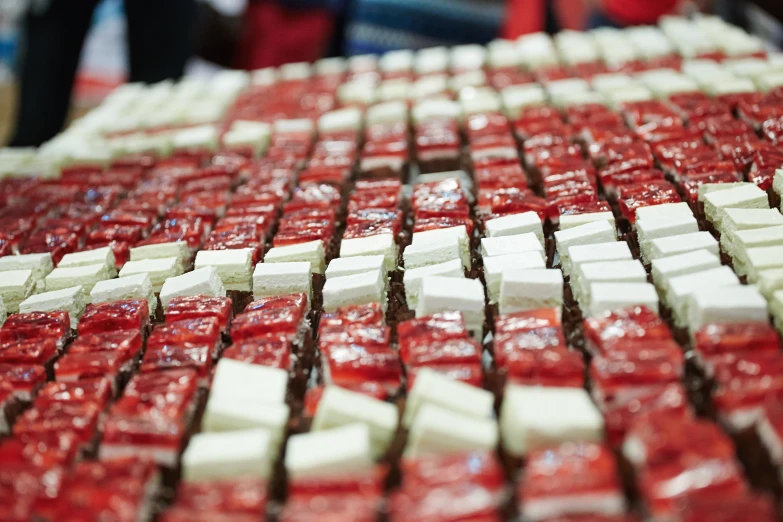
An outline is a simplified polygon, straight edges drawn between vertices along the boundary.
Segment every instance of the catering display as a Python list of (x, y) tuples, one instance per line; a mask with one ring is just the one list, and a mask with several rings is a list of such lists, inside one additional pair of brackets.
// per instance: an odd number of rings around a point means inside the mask
[(667, 17), (657, 26), (527, 35), (518, 40), (333, 59), (149, 85), (128, 84), (40, 149), (0, 151), (0, 520), (94, 520), (187, 522), (232, 520), (620, 522), (779, 521), (783, 464), (783, 216), (783, 55), (765, 50), (759, 40), (717, 19)]

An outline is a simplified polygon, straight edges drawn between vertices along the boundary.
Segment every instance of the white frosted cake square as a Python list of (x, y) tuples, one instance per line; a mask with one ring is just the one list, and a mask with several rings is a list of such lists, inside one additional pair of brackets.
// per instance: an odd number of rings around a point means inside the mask
[(30, 296), (19, 305), (19, 313), (40, 312), (47, 312), (59, 310), (67, 311), (71, 322), (71, 328), (75, 329), (87, 303), (87, 298), (81, 285), (63, 289)]
[(459, 258), (442, 263), (413, 269), (406, 269), (404, 273), (403, 280), (405, 290), (406, 300), (409, 310), (415, 310), (417, 306), (423, 278), (429, 276), (436, 276), (460, 278), (465, 278), (464, 268)]
[(150, 259), (177, 258), (184, 266), (191, 259), (191, 253), (187, 241), (174, 241), (176, 242), (161, 243), (132, 247), (130, 250), (130, 261), (138, 261)]
[(554, 233), (557, 250), (561, 262), (561, 266), (568, 266), (569, 249), (574, 246), (585, 245), (600, 243), (613, 242), (617, 240), (615, 228), (607, 221), (597, 221), (579, 226), (566, 230), (561, 230)]
[(326, 280), (335, 277), (344, 277), (372, 271), (384, 269), (384, 256), (380, 255), (372, 255), (370, 256), (362, 256), (342, 258), (335, 258), (330, 261), (325, 273)]
[(468, 268), (471, 266), (470, 241), (466, 228), (463, 224), (459, 226), (414, 233), (412, 237), (412, 242), (411, 246), (415, 246), (419, 247), (447, 240), (450, 241), (455, 237), (458, 241), (460, 256), (464, 266)]
[(46, 291), (62, 290), (63, 289), (81, 285), (88, 296), (97, 282), (110, 279), (111, 275), (106, 264), (99, 263), (90, 265), (65, 268), (59, 266), (52, 271), (45, 279)]
[(189, 482), (234, 479), (246, 477), (268, 478), (275, 456), (271, 454), (271, 435), (266, 429), (251, 429), (238, 431), (214, 433), (200, 433), (192, 437), (182, 456), (182, 475), (184, 481)]
[(294, 435), (289, 438), (285, 458), (285, 465), (290, 481), (310, 477), (329, 477), (368, 471), (374, 466), (370, 430), (366, 424), (356, 423), (336, 428)]
[(519, 457), (525, 456), (532, 450), (558, 445), (567, 442), (602, 442), (604, 437), (604, 423), (602, 415), (585, 390), (580, 388), (569, 388), (507, 385), (500, 414), (500, 429), (504, 447), (511, 455)]
[(33, 276), (33, 271), (29, 269), (22, 270), (11, 270), (0, 272), (0, 297), (3, 301), (6, 309), (8, 313), (16, 313), (19, 309), (19, 304), (31, 295), (35, 288), (35, 282)]
[(489, 237), (481, 238), (481, 254), (483, 258), (534, 251), (544, 253), (543, 247), (537, 235), (532, 232), (514, 235)]
[(767, 301), (754, 286), (736, 285), (731, 287), (707, 287), (698, 289), (689, 296), (688, 311), (688, 325), (691, 332), (695, 332), (704, 325), (712, 323), (760, 322), (768, 323)]
[(124, 264), (119, 273), (120, 278), (128, 277), (133, 275), (146, 274), (149, 276), (154, 292), (159, 293), (165, 281), (168, 279), (182, 274), (184, 269), (180, 260), (174, 256), (169, 258), (153, 259), (148, 259), (137, 261), (130, 261)]
[(484, 259), (484, 275), (487, 288), (487, 293), (490, 305), (497, 303), (500, 297), (500, 291), (502, 275), (505, 270), (536, 269), (545, 269), (546, 265), (541, 253), (536, 251), (527, 252), (489, 257)]
[(399, 414), (398, 409), (394, 404), (374, 398), (364, 394), (352, 391), (333, 385), (327, 385), (321, 397), (311, 427), (313, 431), (325, 430), (355, 423), (365, 424), (369, 429), (373, 454), (375, 458), (381, 457), (386, 451), (391, 443), (397, 428)]
[(160, 294), (161, 305), (166, 309), (170, 301), (175, 297), (192, 296), (221, 297), (225, 297), (226, 291), (222, 283), (217, 271), (214, 267), (208, 267), (200, 268), (182, 275), (167, 279), (162, 288)]
[(432, 404), (425, 404), (419, 411), (414, 419), (409, 432), (405, 452), (405, 457), (414, 458), (430, 455), (459, 453), (471, 451), (491, 451), (495, 449), (499, 440), (498, 426), (494, 419), (480, 419), (465, 416)]
[(253, 249), (243, 248), (244, 249), (220, 250), (203, 250), (198, 252), (195, 259), (194, 268), (198, 269), (209, 267), (215, 268), (226, 290), (243, 291), (251, 292), (252, 284), (252, 261)]
[(340, 257), (345, 258), (349, 257), (379, 255), (384, 256), (385, 262), (385, 268), (387, 272), (396, 270), (397, 266), (398, 248), (393, 234), (387, 233), (367, 237), (352, 239), (343, 239), (340, 246)]
[(543, 229), (541, 220), (536, 212), (531, 211), (522, 213), (509, 215), (496, 218), (487, 221), (485, 235), (488, 237), (496, 237), (522, 234), (530, 232), (534, 232), (543, 246), (544, 242)]
[(132, 299), (147, 300), (149, 307), (149, 313), (150, 317), (155, 317), (155, 312), (157, 308), (157, 298), (154, 294), (150, 277), (145, 273), (114, 279), (97, 282), (90, 293), (91, 302), (96, 304), (121, 300)]
[(627, 243), (623, 241), (611, 241), (611, 242), (591, 244), (587, 245), (575, 245), (568, 248), (568, 255), (562, 262), (564, 274), (571, 274), (578, 273), (579, 266), (584, 263), (629, 260), (633, 258), (631, 251)]
[(314, 240), (314, 241), (272, 248), (264, 255), (264, 263), (287, 262), (298, 262), (305, 261), (311, 263), (311, 269), (313, 273), (323, 274), (325, 269), (325, 252), (322, 240)]
[(703, 249), (707, 250), (715, 255), (719, 254), (719, 244), (709, 232), (696, 232), (694, 233), (665, 237), (652, 240), (649, 243), (649, 249), (650, 255), (648, 260), (651, 264), (653, 260)]
[(372, 303), (380, 303), (382, 309), (386, 310), (386, 272), (382, 269), (351, 276), (330, 278), (326, 280), (323, 289), (323, 308), (325, 312), (332, 312), (342, 307)]
[(646, 306), (651, 310), (657, 313), (659, 308), (659, 297), (654, 285), (646, 282), (600, 282), (591, 284), (590, 291), (591, 296), (590, 303), (590, 315), (599, 315), (605, 312), (635, 306)]
[(287, 263), (260, 263), (256, 265), (253, 275), (253, 293), (255, 298), (270, 296), (285, 295), (295, 293), (305, 293), (308, 297), (308, 303), (312, 298), (312, 285), (311, 264), (307, 262), (291, 262)]
[(430, 242), (421, 242), (408, 245), (403, 252), (403, 262), (406, 270), (419, 268), (439, 264), (456, 259), (461, 261), (466, 269), (470, 268), (469, 258), (466, 266), (462, 253), (459, 241), (456, 237), (447, 237), (434, 240)]
[(563, 285), (564, 281), (562, 272), (558, 269), (514, 269), (502, 271), (499, 304), (499, 313), (504, 314), (541, 308), (561, 307), (563, 303)]
[(422, 317), (445, 311), (457, 311), (462, 312), (468, 330), (472, 331), (477, 338), (481, 338), (483, 331), (484, 315), (484, 288), (480, 281), (473, 279), (465, 279), (437, 276), (425, 276), (422, 280), (420, 295), (416, 311), (416, 317)]

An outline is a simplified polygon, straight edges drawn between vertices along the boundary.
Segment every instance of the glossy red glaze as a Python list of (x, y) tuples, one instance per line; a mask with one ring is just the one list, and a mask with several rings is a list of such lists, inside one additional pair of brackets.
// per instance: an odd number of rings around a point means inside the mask
[(80, 334), (97, 333), (102, 333), (120, 330), (141, 330), (149, 321), (149, 306), (146, 300), (121, 300), (108, 303), (96, 304), (88, 304), (79, 322), (78, 329)]
[(451, 339), (465, 339), (469, 337), (462, 314), (458, 312), (441, 312), (429, 316), (407, 320), (398, 324), (397, 329), (399, 348), (401, 353), (405, 353), (416, 346), (428, 344), (435, 341), (443, 341)]

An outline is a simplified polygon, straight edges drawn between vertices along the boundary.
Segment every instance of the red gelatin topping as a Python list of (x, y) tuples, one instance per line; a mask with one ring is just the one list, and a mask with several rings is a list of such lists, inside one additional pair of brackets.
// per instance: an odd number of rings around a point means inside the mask
[(54, 339), (49, 338), (40, 340), (28, 341), (22, 341), (15, 344), (10, 344), (0, 347), (0, 363), (17, 364), (45, 365), (58, 355), (58, 346)]
[(291, 354), (293, 350), (291, 341), (283, 337), (270, 337), (272, 336), (260, 339), (251, 339), (235, 343), (228, 347), (223, 353), (222, 357), (259, 365), (273, 367), (288, 370), (291, 366)]
[(355, 345), (335, 345), (324, 347), (321, 352), (325, 374), (325, 382), (340, 385), (354, 385), (362, 382), (371, 381), (378, 382), (392, 389), (398, 389), (401, 383), (402, 374), (398, 352), (388, 347), (381, 348), (373, 347), (373, 348)]
[(413, 319), (399, 323), (397, 331), (401, 355), (408, 351), (418, 345), (424, 345), (436, 341), (445, 341), (451, 339), (465, 339), (469, 337), (463, 317), (460, 312), (442, 312), (425, 317)]
[(101, 377), (94, 379), (87, 379), (76, 382), (50, 382), (43, 386), (36, 397), (35, 402), (35, 407), (42, 407), (47, 404), (54, 402), (77, 403), (95, 403), (102, 409), (106, 406), (111, 398), (112, 392), (112, 382), (107, 378)]
[(668, 340), (672, 339), (671, 333), (665, 323), (656, 313), (644, 306), (639, 306), (607, 312), (602, 315), (590, 317), (584, 321), (584, 332), (587, 348), (593, 353), (604, 353), (614, 345), (642, 340)]
[(108, 303), (96, 304), (88, 304), (78, 326), (79, 334), (102, 333), (120, 330), (141, 330), (149, 321), (149, 306), (146, 300), (121, 300)]
[(141, 364), (141, 372), (148, 372), (184, 368), (192, 368), (196, 370), (200, 378), (205, 379), (210, 375), (212, 364), (212, 354), (214, 350), (214, 345), (193, 345), (189, 343), (185, 345), (172, 345), (148, 346)]
[(780, 339), (778, 333), (770, 324), (753, 322), (751, 323), (707, 324), (694, 334), (694, 350), (702, 356), (707, 357), (729, 353), (747, 352), (778, 351), (780, 347)]
[(267, 491), (266, 484), (259, 479), (250, 477), (227, 480), (199, 482), (181, 482), (177, 489), (177, 498), (175, 504), (176, 508), (190, 509), (200, 512), (211, 512), (217, 514), (250, 514), (258, 516), (265, 510), (267, 499)]
[[(518, 490), (523, 517), (537, 520), (569, 514), (581, 514), (595, 512), (594, 503), (599, 501), (605, 514), (623, 514), (625, 510), (625, 500), (615, 459), (611, 451), (603, 446), (591, 443), (567, 443), (551, 449), (534, 451), (528, 456), (525, 474)], [(556, 498), (559, 502), (553, 502)]]
[(68, 354), (103, 352), (115, 352), (124, 354), (129, 358), (137, 354), (141, 351), (143, 339), (140, 331), (136, 330), (122, 330), (118, 331), (80, 335), (76, 339), (68, 348)]

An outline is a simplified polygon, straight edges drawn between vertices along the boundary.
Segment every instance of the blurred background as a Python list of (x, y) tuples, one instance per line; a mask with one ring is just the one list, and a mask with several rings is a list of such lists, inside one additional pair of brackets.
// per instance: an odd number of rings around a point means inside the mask
[[(717, 14), (763, 38), (773, 49), (783, 43), (783, 0), (335, 0), (89, 0), (0, 0), (0, 144), (35, 145), (55, 134), (67, 120), (97, 105), (106, 94), (123, 81), (155, 81), (183, 75), (209, 75), (222, 68), (256, 69), (296, 61), (311, 61), (328, 56), (342, 56), (467, 43), (486, 43), (496, 38), (512, 39), (526, 33), (654, 23), (664, 14), (704, 11)], [(24, 128), (24, 121), (46, 120), (49, 128)]]

